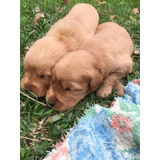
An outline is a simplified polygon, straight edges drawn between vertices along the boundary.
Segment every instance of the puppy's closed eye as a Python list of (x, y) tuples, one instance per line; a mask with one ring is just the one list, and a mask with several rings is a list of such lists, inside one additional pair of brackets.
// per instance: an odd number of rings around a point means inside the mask
[(40, 74), (39, 78), (40, 76), (40, 79), (44, 80), (42, 79), (50, 79), (51, 77), (51, 75), (46, 74), (48, 75)]
[(65, 88), (65, 91), (71, 91), (71, 88)]
[(46, 77), (44, 75), (40, 75), (40, 78), (43, 79)]
[(77, 91), (81, 91), (82, 89), (80, 86), (72, 82), (71, 85), (70, 85), (66, 87), (64, 87), (64, 90), (67, 92), (71, 92), (74, 91), (72, 92)]

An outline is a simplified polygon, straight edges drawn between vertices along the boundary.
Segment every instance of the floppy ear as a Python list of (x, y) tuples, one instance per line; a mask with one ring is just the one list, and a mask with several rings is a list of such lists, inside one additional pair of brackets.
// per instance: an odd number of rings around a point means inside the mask
[(97, 70), (95, 70), (95, 71), (91, 77), (90, 85), (89, 86), (91, 91), (96, 91), (94, 90), (98, 89), (98, 87), (102, 84), (103, 80), (103, 77), (101, 73)]

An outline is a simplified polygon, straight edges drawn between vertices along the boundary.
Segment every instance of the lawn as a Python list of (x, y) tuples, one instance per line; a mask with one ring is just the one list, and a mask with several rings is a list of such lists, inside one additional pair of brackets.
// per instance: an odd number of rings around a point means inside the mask
[[(140, 13), (135, 14), (133, 11), (134, 8), (139, 8), (140, 3), (139, 0), (112, 0), (100, 1), (105, 3), (100, 4), (95, 0), (71, 0), (71, 3), (67, 5), (63, 3), (63, 0), (44, 0), (46, 1), (38, 0), (21, 0), (20, 5), (20, 48), (21, 60), (20, 58), (21, 66), (21, 78), (23, 75), (23, 58), (25, 54), (28, 47), (30, 47), (33, 42), (45, 35), (45, 34), (54, 23), (66, 15), (71, 8), (77, 3), (84, 2), (92, 4), (97, 10), (99, 14), (100, 18), (100, 24), (109, 21), (113, 21), (119, 24), (125, 28), (129, 33), (133, 41), (134, 45), (134, 50), (140, 50)], [(55, 143), (60, 141), (62, 136), (64, 136), (74, 124), (76, 124), (78, 119), (83, 115), (85, 110), (91, 106), (96, 103), (100, 104), (106, 107), (110, 106), (114, 99), (117, 95), (116, 91), (113, 91), (108, 98), (102, 99), (97, 98), (94, 92), (90, 94), (77, 104), (75, 108), (62, 113), (58, 113), (51, 108), (44, 106), (26, 97), (25, 95), (21, 94), (20, 99), (20, 132), (21, 137), (20, 146), (20, 156), (22, 160), (37, 160), (42, 159), (48, 153), (45, 151), (50, 151), (54, 146)], [(122, 83), (125, 85), (131, 80), (136, 79), (140, 77), (140, 54), (133, 54), (132, 58), (134, 62), (133, 72), (127, 75), (122, 79)], [(33, 27), (33, 21), (36, 14), (35, 10), (37, 6), (40, 10), (40, 11), (44, 13), (44, 18), (39, 18), (36, 27)], [(45, 98), (37, 99), (37, 100), (45, 103)]]

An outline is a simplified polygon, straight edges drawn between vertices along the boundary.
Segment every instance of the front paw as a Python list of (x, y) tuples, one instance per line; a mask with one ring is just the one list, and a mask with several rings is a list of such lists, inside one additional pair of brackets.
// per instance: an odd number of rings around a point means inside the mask
[(114, 89), (117, 89), (117, 93), (122, 96), (124, 95), (124, 87), (119, 81), (114, 87)]
[(124, 95), (124, 91), (121, 87), (121, 89), (117, 89), (117, 93), (122, 96)]
[(96, 96), (100, 98), (107, 98), (112, 91), (113, 90), (104, 89), (100, 89), (96, 92)]

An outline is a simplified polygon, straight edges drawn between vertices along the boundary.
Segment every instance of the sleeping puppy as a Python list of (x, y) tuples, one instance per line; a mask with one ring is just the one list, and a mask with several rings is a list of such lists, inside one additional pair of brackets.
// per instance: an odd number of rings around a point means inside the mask
[(34, 43), (26, 54), (23, 62), (24, 66), (24, 76), (21, 81), (21, 88), (27, 91), (31, 91), (39, 97), (41, 97), (45, 95), (49, 87), (51, 76), (51, 72), (57, 62), (66, 54), (72, 51), (74, 51), (80, 48), (80, 46), (86, 37), (90, 37), (91, 35), (95, 34), (98, 24), (99, 20), (99, 16), (95, 8), (88, 4), (81, 3), (76, 5), (75, 5), (65, 17), (54, 24), (45, 36)]
[(83, 98), (89, 93), (93, 91), (97, 90), (97, 97), (107, 97), (111, 93), (113, 88), (117, 88), (119, 94), (124, 94), (123, 90), (123, 86), (119, 80), (127, 73), (131, 73), (133, 64), (131, 56), (133, 49), (131, 38), (125, 29), (121, 27), (117, 24), (112, 22), (107, 22), (109, 23), (104, 23), (99, 26), (96, 33), (92, 38), (88, 38), (81, 47), (83, 50), (71, 52), (65, 56), (57, 63), (52, 71), (52, 78), (50, 87), (46, 95), (46, 101), (53, 106), (54, 104), (54, 109), (60, 111), (64, 111), (74, 106)]

